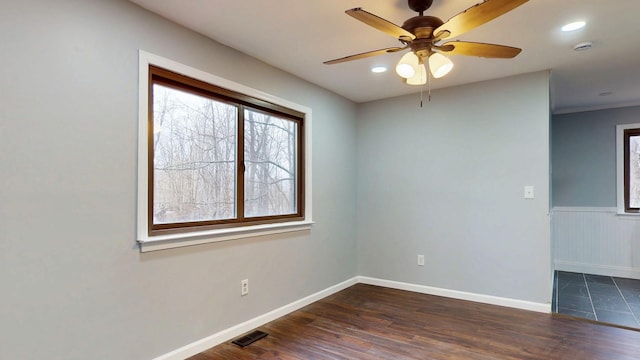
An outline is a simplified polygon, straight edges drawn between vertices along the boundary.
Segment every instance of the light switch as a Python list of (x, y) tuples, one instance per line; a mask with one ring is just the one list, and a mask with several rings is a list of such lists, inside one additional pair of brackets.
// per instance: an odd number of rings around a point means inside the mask
[(524, 198), (527, 199), (534, 199), (534, 186), (524, 186)]

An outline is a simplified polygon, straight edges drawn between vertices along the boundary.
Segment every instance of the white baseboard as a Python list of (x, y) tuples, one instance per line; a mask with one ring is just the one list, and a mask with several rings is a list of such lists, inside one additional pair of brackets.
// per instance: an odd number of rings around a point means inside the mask
[(219, 332), (207, 337), (155, 358), (154, 360), (182, 360), (197, 354), (217, 345), (228, 341), (267, 323), (290, 313), (319, 300), (351, 286), (357, 283), (357, 279), (353, 278), (296, 301), (264, 314)]
[(551, 305), (520, 300), (439, 288), (361, 276), (357, 276), (321, 291), (234, 326), (155, 358), (153, 360), (183, 360), (234, 338), (310, 304), (358, 283), (373, 285), (427, 294), (502, 306), (546, 313), (551, 313)]
[(558, 260), (554, 262), (555, 270), (590, 274), (608, 276), (620, 277), (625, 278), (640, 279), (640, 268), (635, 268), (625, 267), (606, 265), (583, 263), (564, 261)]
[(551, 313), (551, 304), (531, 302), (522, 300), (479, 294), (461, 291), (440, 288), (413, 284), (394, 281), (367, 277), (358, 277), (358, 282), (368, 284), (409, 291), (464, 300), (465, 300), (526, 310), (544, 313)]

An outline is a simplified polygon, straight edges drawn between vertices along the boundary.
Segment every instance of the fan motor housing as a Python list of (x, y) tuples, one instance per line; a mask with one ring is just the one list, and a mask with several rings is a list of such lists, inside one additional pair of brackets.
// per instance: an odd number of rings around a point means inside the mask
[(418, 38), (431, 38), (433, 31), (444, 23), (441, 19), (431, 16), (415, 16), (405, 21), (402, 28), (412, 33)]

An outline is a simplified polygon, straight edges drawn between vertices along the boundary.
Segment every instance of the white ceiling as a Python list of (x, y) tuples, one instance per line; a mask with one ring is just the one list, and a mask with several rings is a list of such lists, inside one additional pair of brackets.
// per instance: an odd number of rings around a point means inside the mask
[[(407, 0), (130, 0), (147, 9), (210, 38), (357, 102), (364, 102), (419, 92), (421, 88), (404, 84), (392, 69), (404, 52), (384, 55), (333, 65), (323, 65), (323, 61), (361, 52), (402, 45), (395, 39), (343, 13), (347, 9), (359, 7), (399, 25), (417, 14), (408, 8)], [(531, 0), (513, 11), (460, 36), (459, 40), (500, 44), (522, 48), (523, 52), (514, 59), (489, 59), (460, 56), (450, 56), (456, 67), (444, 78), (432, 80), (432, 89), (447, 87), (548, 69), (552, 70), (551, 92), (554, 113), (640, 104), (640, 42), (636, 37), (640, 32), (640, 0)], [(425, 14), (446, 20), (481, 0), (435, 0)], [(571, 33), (561, 33), (560, 26), (575, 20), (587, 20), (587, 28)], [(576, 53), (572, 48), (576, 43), (592, 40), (593, 49)], [(381, 74), (372, 74), (369, 69), (375, 65), (385, 65), (391, 70)], [(600, 93), (613, 93), (605, 97)]]

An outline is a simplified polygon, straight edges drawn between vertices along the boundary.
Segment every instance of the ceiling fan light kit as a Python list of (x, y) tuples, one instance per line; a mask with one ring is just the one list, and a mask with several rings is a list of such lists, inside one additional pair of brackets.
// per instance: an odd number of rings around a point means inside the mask
[(402, 56), (402, 57), (396, 66), (396, 73), (401, 77), (406, 79), (412, 77), (416, 74), (418, 66), (420, 65), (418, 57), (412, 52), (409, 52)]
[(450, 72), (454, 66), (452, 61), (442, 54), (473, 56), (489, 58), (513, 58), (522, 51), (518, 48), (493, 44), (458, 41), (451, 41), (438, 46), (443, 39), (456, 37), (504, 14), (527, 2), (529, 0), (486, 0), (467, 9), (444, 22), (436, 17), (422, 15), (432, 4), (433, 0), (408, 0), (409, 7), (420, 14), (405, 21), (401, 27), (382, 18), (358, 8), (349, 9), (345, 13), (364, 23), (390, 35), (398, 39), (402, 46), (376, 50), (344, 57), (323, 62), (328, 65), (411, 49), (408, 53), (402, 56), (396, 67), (396, 73), (410, 85), (424, 85), (428, 80), (426, 64), (434, 78), (441, 78)]
[(415, 74), (411, 77), (405, 79), (405, 83), (409, 85), (422, 85), (426, 84), (428, 80), (426, 68), (424, 64), (420, 64), (416, 69), (416, 70)]
[(429, 58), (429, 66), (431, 71), (434, 78), (440, 78), (446, 75), (453, 69), (454, 65), (451, 60), (440, 53), (433, 53)]
[[(407, 52), (400, 60), (396, 66), (396, 73), (401, 77), (405, 79), (408, 85), (424, 85), (427, 81), (426, 66), (425, 62), (412, 52)], [(454, 66), (453, 62), (442, 54), (433, 52), (428, 58), (428, 64), (430, 72), (434, 78), (441, 78), (450, 72)]]

